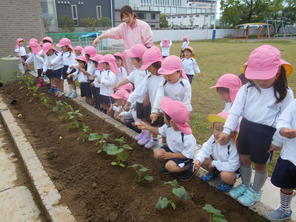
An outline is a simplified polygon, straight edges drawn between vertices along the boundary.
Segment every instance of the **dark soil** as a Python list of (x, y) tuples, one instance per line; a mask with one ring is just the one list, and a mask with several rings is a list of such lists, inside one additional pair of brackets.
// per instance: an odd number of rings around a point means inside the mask
[[(16, 99), (14, 105), (9, 106), (34, 148), (49, 175), (62, 196), (62, 202), (68, 205), (78, 222), (116, 222), (175, 222), (179, 221), (194, 222), (209, 222), (209, 215), (201, 209), (206, 203), (211, 204), (222, 211), (228, 221), (235, 222), (266, 221), (256, 214), (207, 184), (200, 182), (197, 178), (189, 182), (181, 183), (192, 196), (192, 200), (182, 201), (176, 200), (177, 210), (168, 209), (161, 211), (155, 210), (155, 204), (160, 196), (171, 197), (171, 187), (162, 185), (164, 181), (173, 180), (168, 176), (161, 176), (158, 172), (161, 164), (156, 162), (153, 158), (152, 152), (136, 145), (134, 141), (126, 137), (126, 141), (134, 148), (129, 157), (128, 161), (129, 165), (137, 163), (151, 169), (150, 174), (156, 178), (152, 183), (141, 185), (135, 182), (136, 174), (134, 170), (109, 165), (114, 158), (103, 153), (97, 154), (98, 147), (94, 143), (77, 141), (80, 132), (76, 130), (68, 130), (66, 121), (59, 119), (57, 114), (41, 104), (37, 98), (30, 101), (31, 97), (27, 95), (27, 89), (19, 89), (19, 83), (15, 82), (2, 87), (1, 92), (7, 104)], [(116, 129), (83, 108), (68, 100), (66, 100), (85, 115), (83, 121), (92, 128), (94, 132), (103, 133), (109, 133), (113, 139), (125, 136)], [(16, 117), (21, 113), (22, 117)], [(50, 98), (55, 99), (51, 94)]]

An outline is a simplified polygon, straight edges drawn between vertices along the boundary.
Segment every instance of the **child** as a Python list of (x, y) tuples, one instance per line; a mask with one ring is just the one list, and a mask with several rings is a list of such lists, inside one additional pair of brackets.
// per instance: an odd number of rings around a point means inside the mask
[(25, 62), (26, 64), (30, 64), (32, 63), (34, 64), (35, 72), (37, 75), (37, 86), (41, 87), (45, 85), (44, 81), (42, 77), (44, 62), (43, 58), (40, 55), (39, 57), (39, 53), (41, 49), (40, 45), (36, 42), (32, 41), (30, 41), (27, 47), (28, 47), (31, 53), (30, 55)]
[(57, 50), (53, 47), (51, 43), (44, 43), (42, 49), (42, 54), (44, 57), (43, 75), (45, 75), (49, 78), (50, 82), (50, 87), (49, 92), (51, 92), (55, 93), (58, 91), (57, 87), (59, 79), (56, 77), (60, 77), (62, 71), (63, 65), (62, 61), (57, 62), (55, 65), (51, 66), (49, 66), (52, 60), (53, 60), (60, 55), (59, 54)]
[(121, 81), (127, 77), (127, 75), (128, 75), (126, 70), (124, 66), (124, 57), (123, 53), (118, 52), (114, 54), (116, 61), (116, 63), (120, 71), (120, 73), (121, 74), (117, 75), (117, 83), (121, 82)]
[[(292, 90), (287, 87), (287, 78), (291, 73), (291, 65), (281, 59), (280, 51), (276, 48), (270, 45), (262, 45), (251, 52), (251, 54), (248, 59), (247, 66), (245, 73), (246, 77), (251, 82), (241, 87), (235, 100), (231, 108), (227, 119), (225, 123), (223, 132), (217, 141), (220, 145), (225, 145), (230, 141), (232, 132), (234, 132), (238, 125), (240, 117), (243, 118), (240, 125), (240, 129), (237, 143), (240, 156), (241, 167), (240, 171), (242, 179), (242, 184), (236, 187), (230, 191), (230, 196), (238, 200), (243, 206), (250, 206), (261, 199), (261, 190), (267, 177), (267, 171), (266, 164), (270, 159), (273, 153), (268, 151), (273, 140), (273, 136), (276, 130), (275, 127), (279, 116), (293, 99), (293, 95)], [(250, 187), (251, 173), (252, 175), (251, 164), (253, 161), (255, 169), (254, 183)]]
[(85, 56), (82, 56), (75, 59), (78, 61), (78, 67), (77, 67), (75, 72), (71, 74), (68, 75), (67, 78), (73, 78), (73, 80), (75, 80), (77, 79), (80, 84), (81, 97), (86, 97), (86, 103), (91, 104), (91, 92), (89, 80), (89, 75), (86, 70), (87, 70), (87, 60)]
[(101, 74), (101, 79), (99, 82), (101, 83), (100, 92), (101, 108), (104, 113), (107, 113), (108, 109), (110, 108), (112, 103), (111, 98), (111, 96), (114, 92), (113, 88), (114, 88), (116, 84), (117, 76), (120, 72), (116, 64), (116, 60), (114, 56), (110, 54), (106, 54), (108, 55), (104, 55), (100, 62), (101, 64), (102, 62), (104, 70)]
[(101, 82), (101, 76), (103, 69), (103, 65), (100, 63), (99, 63), (103, 57), (103, 55), (98, 54), (93, 57), (90, 58), (91, 62), (92, 60), (92, 65), (96, 68), (95, 73), (90, 79), (91, 79), (95, 80), (90, 84), (94, 87), (91, 89), (95, 90), (92, 92), (95, 100), (95, 108), (100, 109), (100, 103), (101, 105), (100, 98), (100, 91), (101, 85), (100, 80)]
[[(149, 104), (147, 107), (147, 112), (144, 112), (144, 116), (142, 116), (142, 121), (146, 121), (151, 122), (150, 118), (151, 110), (151, 105), (155, 102), (157, 91), (159, 87), (158, 86), (163, 80), (163, 76), (158, 74), (158, 70), (160, 69), (161, 65), (162, 57), (160, 49), (156, 46), (152, 46), (151, 48), (146, 50), (143, 56), (142, 61), (142, 65), (141, 69), (146, 70), (152, 74), (147, 75), (139, 86), (135, 90), (130, 96), (128, 100), (128, 104), (131, 104), (136, 101), (144, 101), (146, 94), (148, 94)], [(151, 148), (157, 145), (157, 135), (153, 135), (151, 138), (149, 131), (144, 131), (136, 137), (137, 141), (139, 145), (143, 145), (147, 148)], [(159, 126), (163, 125), (163, 119), (159, 115), (157, 119), (151, 123), (154, 126)]]
[(294, 100), (280, 116), (277, 125), (277, 132), (280, 136), (279, 141), (273, 144), (279, 147), (283, 147), (280, 156), (277, 161), (271, 180), (272, 184), (277, 187), (281, 188), (280, 193), (280, 198), (281, 206), (277, 209), (268, 213), (267, 214), (267, 218), (272, 221), (282, 221), (290, 219), (292, 214), (291, 207), (291, 202), (293, 195), (293, 191), (296, 187), (296, 154), (295, 150), (296, 144), (296, 123), (295, 119), (296, 115), (296, 100)]
[(75, 56), (76, 58), (82, 56), (84, 51), (83, 49), (84, 48), (80, 46), (76, 46), (75, 48), (74, 46), (74, 50)]
[(108, 111), (108, 115), (112, 116), (114, 119), (119, 120), (120, 120), (120, 113), (124, 111), (123, 108), (129, 96), (129, 94), (126, 90), (122, 89), (120, 89), (110, 96), (115, 100), (115, 103), (110, 107)]
[(192, 111), (191, 100), (191, 86), (189, 81), (183, 70), (182, 63), (181, 59), (176, 56), (172, 55), (164, 59), (158, 72), (159, 74), (163, 75), (164, 79), (160, 82), (159, 86), (154, 103), (151, 104), (152, 108), (150, 117), (152, 121), (156, 120), (160, 114), (160, 103), (163, 97), (168, 97), (174, 100), (183, 102), (187, 108), (190, 112)]
[(210, 172), (201, 177), (201, 181), (207, 182), (216, 177), (220, 174), (222, 182), (217, 188), (220, 191), (224, 192), (228, 192), (232, 187), (236, 180), (237, 176), (237, 172), (240, 166), (239, 157), (234, 141), (232, 140), (227, 144), (222, 146), (216, 142), (223, 130), (223, 126), (227, 116), (227, 112), (222, 112), (216, 115), (208, 115), (208, 121), (212, 123), (212, 130), (213, 134), (208, 141), (203, 144), (195, 159), (194, 163), (193, 170), (198, 170), (202, 166)]
[(74, 65), (76, 63), (72, 45), (71, 40), (67, 38), (62, 38), (57, 45), (58, 47), (62, 49), (62, 53), (56, 58), (51, 62), (51, 65), (56, 63), (61, 60), (64, 65), (62, 72), (62, 74), (59, 79), (58, 83), (59, 87), (59, 92), (58, 90), (57, 96), (60, 97), (64, 95), (64, 80), (67, 79), (67, 80), (69, 87), (70, 94), (68, 94), (68, 98), (71, 94), (71, 98), (75, 98), (77, 96), (75, 91), (73, 90), (75, 89), (73, 85), (75, 85), (74, 81), (70, 78), (67, 78), (68, 74), (72, 71), (70, 67)]
[(232, 105), (236, 97), (238, 91), (242, 85), (242, 83), (239, 77), (233, 74), (224, 74), (219, 78), (214, 86), (210, 87), (211, 88), (216, 88), (217, 93), (218, 93), (223, 100), (224, 100), (225, 104), (224, 110), (221, 112), (229, 112)]
[(191, 84), (194, 77), (194, 75), (200, 73), (200, 71), (199, 67), (194, 58), (194, 52), (192, 47), (188, 46), (184, 49), (184, 58), (182, 59), (183, 67), (184, 70)]
[(189, 46), (189, 42), (190, 44), (189, 39), (187, 36), (184, 36), (183, 38), (183, 42), (181, 48), (181, 53), (180, 57), (183, 58), (184, 54), (184, 49)]
[(167, 97), (164, 97), (161, 102), (161, 108), (164, 113), (164, 120), (165, 124), (159, 128), (150, 126), (147, 123), (141, 122), (139, 126), (142, 130), (146, 129), (155, 134), (159, 134), (164, 137), (166, 137), (167, 142), (167, 146), (163, 146), (154, 150), (154, 158), (162, 161), (166, 161), (164, 168), (160, 169), (162, 173), (179, 173), (178, 179), (183, 180), (187, 180), (191, 179), (194, 174), (192, 170), (192, 160), (194, 156), (194, 152), (196, 147), (196, 141), (192, 133), (191, 128), (189, 124), (190, 113), (186, 106), (181, 102), (173, 100)]
[(162, 54), (163, 58), (165, 58), (170, 55), (170, 49), (172, 45), (172, 41), (170, 41), (170, 40), (166, 38), (162, 40), (160, 44), (161, 50), (162, 50)]
[(23, 63), (25, 62), (27, 58), (27, 54), (24, 46), (24, 39), (20, 38), (17, 38), (16, 40), (15, 51), (15, 55), (16, 57), (20, 57), (20, 58)]

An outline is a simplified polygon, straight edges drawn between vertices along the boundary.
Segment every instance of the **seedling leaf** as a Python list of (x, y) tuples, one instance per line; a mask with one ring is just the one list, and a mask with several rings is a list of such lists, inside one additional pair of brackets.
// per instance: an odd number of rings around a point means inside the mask
[(154, 179), (154, 177), (152, 176), (144, 176), (144, 180), (148, 181), (149, 182), (153, 181)]
[(156, 204), (156, 209), (158, 210), (162, 210), (168, 207), (169, 201), (166, 197), (159, 197), (159, 199), (157, 203)]
[(99, 140), (100, 136), (96, 133), (91, 133), (90, 135), (89, 133), (88, 141), (94, 141)]
[(187, 192), (183, 186), (182, 186), (178, 188), (173, 188), (172, 193), (176, 196), (181, 199), (186, 200), (190, 199), (190, 196)]

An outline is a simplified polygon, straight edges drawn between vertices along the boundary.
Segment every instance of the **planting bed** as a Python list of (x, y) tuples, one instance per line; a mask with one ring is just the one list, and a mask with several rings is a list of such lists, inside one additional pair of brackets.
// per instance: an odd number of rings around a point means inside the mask
[[(99, 147), (92, 142), (81, 142), (77, 140), (81, 132), (77, 129), (69, 129), (67, 121), (59, 118), (56, 112), (52, 111), (52, 107), (46, 107), (41, 104), (38, 97), (27, 96), (29, 90), (25, 87), (20, 89), (19, 81), (3, 86), (1, 93), (8, 105), (13, 99), (15, 102), (9, 107), (28, 138), (50, 177), (61, 194), (63, 203), (67, 204), (78, 222), (102, 222), (106, 221), (127, 222), (140, 222), (144, 221), (163, 222), (173, 221), (200, 222), (208, 222), (211, 217), (201, 208), (206, 204), (210, 204), (222, 211), (228, 221), (252, 222), (265, 220), (247, 208), (243, 207), (235, 201), (206, 184), (201, 182), (197, 178), (189, 182), (180, 183), (193, 198), (189, 200), (176, 200), (177, 210), (169, 208), (161, 211), (155, 210), (155, 204), (160, 196), (171, 197), (171, 188), (162, 182), (173, 179), (169, 176), (162, 176), (157, 172), (162, 165), (153, 160), (152, 152), (136, 145), (134, 141), (126, 137), (127, 143), (135, 149), (130, 154), (126, 165), (141, 164), (150, 169), (147, 174), (154, 176), (154, 182), (139, 184), (135, 182), (136, 174), (133, 169), (110, 166), (115, 157), (103, 153), (97, 154)], [(90, 127), (92, 132), (96, 132), (100, 134), (106, 133), (110, 134), (109, 143), (116, 143), (115, 139), (124, 135), (110, 125), (83, 108), (78, 106), (70, 100), (63, 99), (84, 114), (82, 121)], [(52, 104), (55, 99), (52, 95), (48, 95)]]

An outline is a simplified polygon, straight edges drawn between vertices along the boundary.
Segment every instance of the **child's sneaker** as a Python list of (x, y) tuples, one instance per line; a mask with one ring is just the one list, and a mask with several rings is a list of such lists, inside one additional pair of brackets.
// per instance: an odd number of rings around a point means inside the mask
[(188, 181), (192, 179), (194, 176), (195, 174), (196, 173), (190, 170), (187, 170), (183, 172), (178, 176), (178, 180), (184, 181)]
[(212, 172), (209, 172), (202, 176), (201, 177), (200, 179), (202, 180), (200, 181), (207, 182), (217, 177), (217, 175), (214, 171), (210, 171)]
[(161, 167), (163, 168), (160, 168), (159, 173), (164, 175), (168, 175), (169, 173), (169, 172), (165, 167)]
[(232, 198), (236, 199), (243, 195), (247, 190), (248, 188), (245, 184), (241, 184), (239, 185), (234, 188), (230, 190), (229, 194)]
[(291, 218), (292, 213), (291, 209), (289, 212), (284, 211), (282, 208), (279, 208), (275, 210), (267, 213), (266, 216), (268, 220), (273, 221), (282, 221), (287, 220)]
[(144, 147), (148, 149), (155, 147), (158, 143), (157, 139), (156, 142), (152, 137), (149, 142), (145, 144), (145, 146)]
[(150, 140), (151, 138), (151, 136), (149, 132), (144, 132), (144, 133), (143, 137), (139, 140), (137, 141), (139, 145), (143, 146), (143, 145), (147, 144)]
[(221, 191), (222, 192), (229, 192), (233, 186), (234, 185), (227, 184), (222, 182), (219, 186), (218, 184), (217, 190)]
[(73, 92), (69, 92), (65, 94), (65, 97), (69, 98), (72, 93)]
[(144, 131), (140, 131), (142, 132), (140, 133), (139, 134), (135, 136), (135, 140), (137, 140), (137, 141), (142, 139), (143, 135), (144, 135)]
[(244, 194), (237, 199), (239, 203), (240, 202), (243, 205), (248, 207), (253, 205), (258, 201), (261, 199), (261, 192), (257, 192), (253, 190), (250, 188), (248, 188)]
[(73, 92), (67, 97), (73, 99), (77, 97), (77, 93), (75, 92)]

